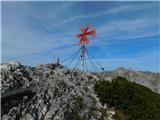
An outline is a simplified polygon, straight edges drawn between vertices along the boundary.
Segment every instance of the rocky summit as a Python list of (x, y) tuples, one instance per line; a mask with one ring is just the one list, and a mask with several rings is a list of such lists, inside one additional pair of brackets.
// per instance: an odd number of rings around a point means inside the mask
[(34, 96), (30, 97), (26, 95), (24, 95), (18, 99), (14, 100), (10, 99), (8, 101), (2, 103), (2, 112), (1, 116), (3, 120), (35, 120), (114, 120), (115, 110), (114, 108), (109, 107), (105, 104), (104, 106), (100, 103), (94, 92), (94, 84), (98, 81), (102, 79), (106, 80), (110, 80), (114, 77), (119, 76), (127, 77), (130, 80), (138, 83), (148, 87), (154, 91), (160, 93), (160, 73), (145, 72), (129, 70), (123, 68), (119, 68), (113, 71), (108, 71), (101, 73), (97, 74), (99, 73), (82, 72), (78, 70), (73, 71), (59, 64), (43, 64), (33, 67), (25, 66), (18, 62), (11, 62), (9, 63), (1, 63), (1, 91), (2, 95), (10, 91), (21, 88), (27, 88), (33, 92)]
[(29, 88), (36, 93), (33, 98), (27, 102), (25, 100), (28, 96), (24, 96), (16, 105), (9, 109), (8, 113), (4, 113), (2, 116), (2, 120), (6, 120), (10, 119), (12, 120), (16, 119), (25, 120), (30, 120), (34, 119), (39, 120), (45, 119), (46, 120), (80, 120), (84, 119), (89, 120), (89, 119), (94, 120), (100, 119), (111, 120), (113, 119), (114, 111), (112, 108), (104, 108), (100, 103), (96, 97), (94, 93), (93, 87), (95, 82), (100, 79), (95, 75), (90, 73), (84, 72), (83, 73), (77, 70), (73, 72), (67, 68), (61, 65), (55, 64), (50, 64), (40, 65), (35, 68), (21, 65), (22, 64), (15, 62), (11, 63), (6, 63), (1, 65), (2, 87), (2, 94), (8, 91), (19, 88)]

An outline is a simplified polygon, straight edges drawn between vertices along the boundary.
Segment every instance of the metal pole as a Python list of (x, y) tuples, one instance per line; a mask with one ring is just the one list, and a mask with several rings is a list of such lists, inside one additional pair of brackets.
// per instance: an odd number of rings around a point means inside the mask
[(81, 63), (82, 61), (81, 66), (81, 71), (83, 71), (84, 65), (84, 61), (85, 57), (84, 59), (85, 55), (85, 44), (83, 42), (81, 53)]

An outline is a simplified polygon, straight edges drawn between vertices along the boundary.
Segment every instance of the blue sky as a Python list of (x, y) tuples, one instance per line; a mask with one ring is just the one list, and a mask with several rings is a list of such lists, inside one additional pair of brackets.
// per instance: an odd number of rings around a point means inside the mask
[(19, 61), (25, 64), (35, 66), (33, 65), (55, 62), (59, 56), (61, 60), (62, 60), (71, 55), (78, 50), (80, 46), (77, 46), (78, 40), (75, 36), (80, 32), (79, 27), (84, 26), (88, 23), (93, 27), (95, 26), (97, 29), (97, 35), (94, 39), (90, 37), (90, 43), (87, 47), (89, 51), (95, 59), (101, 63), (106, 70), (110, 70), (120, 66), (128, 68), (132, 68), (136, 70), (146, 70), (158, 72), (160, 67), (159, 61), (160, 53), (159, 49), (160, 45), (160, 22), (160, 13), (158, 13), (160, 2), (111, 2), (2, 2), (2, 62)]

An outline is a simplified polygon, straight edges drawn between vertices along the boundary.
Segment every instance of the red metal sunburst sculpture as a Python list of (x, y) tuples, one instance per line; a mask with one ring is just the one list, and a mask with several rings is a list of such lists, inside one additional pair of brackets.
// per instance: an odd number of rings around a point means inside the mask
[(79, 45), (81, 45), (82, 46), (81, 53), (82, 67), (84, 66), (84, 62), (85, 50), (85, 44), (89, 44), (90, 42), (88, 38), (86, 37), (90, 35), (94, 37), (96, 36), (96, 27), (95, 27), (90, 31), (88, 31), (90, 26), (91, 25), (87, 24), (85, 30), (82, 26), (81, 28), (80, 26), (81, 34), (79, 34), (75, 37), (80, 38)]
[(81, 38), (80, 39), (79, 45), (82, 45), (86, 43), (87, 44), (89, 44), (90, 41), (89, 40), (87, 37), (87, 36), (92, 35), (94, 38), (96, 35), (96, 28), (95, 27), (90, 31), (88, 31), (90, 26), (88, 23), (85, 29), (82, 27), (80, 27), (81, 33), (82, 34), (78, 34), (77, 37), (77, 38)]

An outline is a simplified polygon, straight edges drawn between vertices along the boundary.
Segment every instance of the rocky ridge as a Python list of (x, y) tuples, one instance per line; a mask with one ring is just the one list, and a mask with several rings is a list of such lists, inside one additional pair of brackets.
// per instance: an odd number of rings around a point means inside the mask
[(2, 115), (2, 120), (14, 119), (27, 120), (37, 119), (40, 120), (44, 119), (47, 120), (96, 120), (100, 119), (109, 120), (113, 120), (114, 110), (111, 108), (106, 107), (104, 108), (97, 99), (93, 89), (94, 83), (100, 79), (96, 75), (86, 72), (83, 73), (77, 70), (71, 74), (71, 71), (67, 68), (63, 66), (56, 64), (50, 64), (40, 65), (34, 68), (26, 66), (24, 66), (19, 63), (15, 62), (16, 63), (7, 63), (1, 65), (2, 87), (2, 93), (20, 87), (30, 87), (36, 94), (29, 102), (25, 103), (25, 97), (19, 105), (11, 108), (7, 114)]

